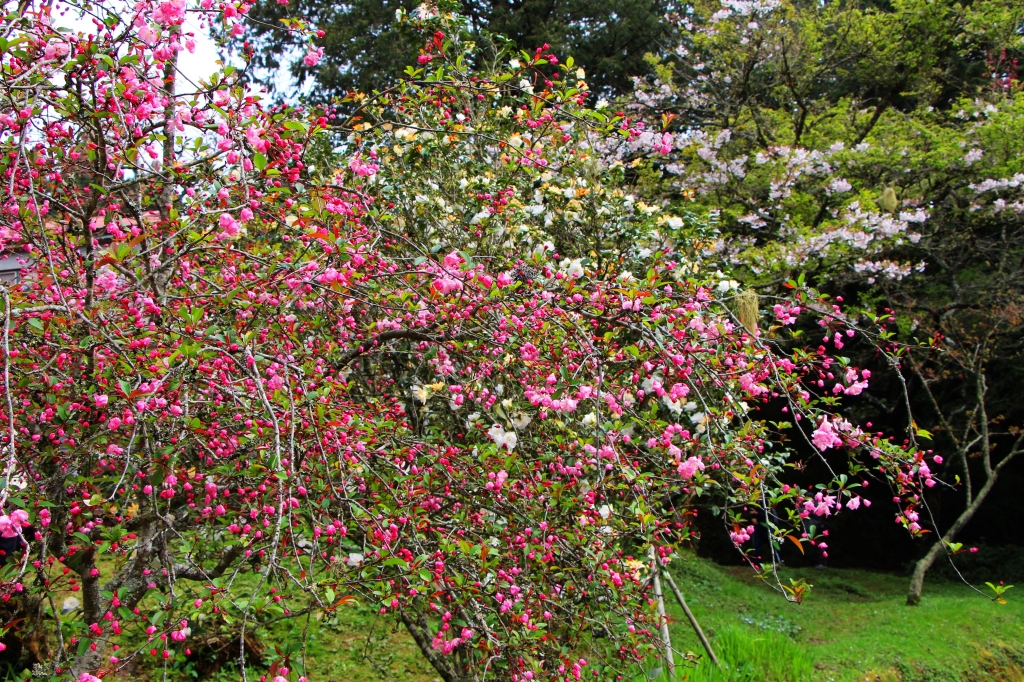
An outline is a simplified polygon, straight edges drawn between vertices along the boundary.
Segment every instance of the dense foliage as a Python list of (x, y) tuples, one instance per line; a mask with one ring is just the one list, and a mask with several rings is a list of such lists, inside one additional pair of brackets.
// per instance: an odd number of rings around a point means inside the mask
[[(270, 106), (230, 67), (193, 89), (179, 84), (175, 56), (191, 42), (180, 30), (188, 12), (240, 32), (238, 7), (170, 1), (81, 6), (95, 21), (92, 33), (63, 33), (47, 7), (6, 15), (2, 41), (2, 248), (22, 261), (19, 281), (4, 287), (4, 537), (25, 543), (0, 568), (4, 601), (42, 677), (89, 680), (143, 658), (184, 666), (195, 642), (224, 634), (244, 673), (254, 631), (278, 619), (319, 616), (359, 599), (405, 625), (444, 680), (626, 677), (655, 648), (659, 619), (650, 596), (652, 568), (687, 538), (695, 498), (776, 507), (775, 540), (828, 546), (803, 532), (801, 517), (857, 509), (864, 465), (888, 479), (901, 500), (932, 480), (923, 453), (891, 445), (833, 414), (838, 395), (862, 393), (868, 376), (839, 357), (786, 344), (785, 330), (809, 307), (836, 343), (851, 333), (838, 306), (797, 284), (773, 305), (774, 324), (763, 330), (731, 280), (700, 269), (686, 219), (631, 195), (622, 165), (606, 162), (615, 141), (643, 138), (640, 121), (588, 106), (584, 70), (548, 51), (478, 55), (457, 15), (402, 17), (424, 46), (417, 63), (392, 90), (348, 97), (345, 115)], [(810, 490), (783, 484), (778, 478), (801, 440), (814, 452), (850, 447), (848, 464)], [(278, 680), (308, 676), (300, 644), (285, 650), (270, 673)], [(740, 545), (755, 531), (737, 516), (732, 538)], [(770, 401), (785, 417), (768, 422), (757, 411)]]

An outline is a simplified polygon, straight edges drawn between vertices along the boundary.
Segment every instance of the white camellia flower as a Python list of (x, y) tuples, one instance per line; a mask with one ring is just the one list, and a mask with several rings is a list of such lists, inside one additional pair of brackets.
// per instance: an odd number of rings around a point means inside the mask
[(61, 609), (63, 613), (68, 613), (77, 609), (78, 609), (81, 603), (77, 598), (73, 597), (68, 597), (63, 601)]
[(517, 59), (511, 59), (509, 62), (509, 66), (513, 69), (517, 69), (521, 68), (521, 62)]
[(576, 279), (583, 276), (585, 271), (581, 259), (576, 259), (572, 260), (568, 259), (564, 259), (560, 264), (561, 270), (571, 279)]
[(426, 3), (421, 3), (415, 10), (417, 17), (421, 20), (427, 20), (432, 18), (438, 16), (436, 10)]
[(533, 255), (541, 258), (545, 258), (550, 251), (551, 253), (554, 249), (554, 246), (552, 242), (548, 241), (536, 245), (533, 250)]
[(647, 393), (653, 392), (655, 387), (655, 381), (658, 385), (662, 384), (663, 377), (660, 373), (656, 373), (644, 379), (641, 384), (642, 389)]
[(518, 415), (513, 418), (513, 424), (517, 430), (521, 431), (527, 428), (532, 421), (532, 417), (529, 415), (524, 413)]
[(499, 449), (504, 447), (510, 452), (514, 450), (518, 441), (518, 437), (515, 431), (506, 431), (503, 426), (494, 423), (488, 431), (488, 436), (497, 444)]
[(599, 515), (602, 519), (606, 520), (610, 518), (612, 514), (612, 509), (609, 505), (605, 504), (600, 507), (598, 511)]
[(346, 565), (352, 567), (356, 567), (362, 564), (364, 559), (364, 555), (357, 553), (350, 553), (345, 560)]
[(431, 394), (430, 388), (428, 387), (416, 384), (411, 387), (411, 393), (415, 400), (425, 405)]

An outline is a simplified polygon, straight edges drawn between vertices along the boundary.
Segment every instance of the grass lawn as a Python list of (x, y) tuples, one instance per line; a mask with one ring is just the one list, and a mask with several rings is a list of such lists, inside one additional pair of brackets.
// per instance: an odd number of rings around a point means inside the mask
[[(741, 625), (755, 631), (774, 631), (793, 639), (813, 662), (817, 680), (965, 680), (1024, 680), (1024, 599), (1014, 599), (1013, 590), (1007, 593), (1008, 604), (995, 604), (962, 584), (928, 583), (920, 607), (904, 607), (908, 579), (902, 576), (853, 570), (780, 569), (780, 576), (786, 585), (790, 578), (803, 578), (814, 586), (802, 605), (788, 602), (758, 579), (748, 568), (723, 568), (703, 560), (686, 557), (672, 563), (673, 573), (694, 614), (708, 634)], [(668, 604), (676, 620), (671, 629), (676, 648), (702, 653), (701, 646), (674, 600)]]
[[(814, 586), (802, 604), (791, 603), (760, 581), (750, 569), (721, 566), (687, 555), (671, 563), (671, 571), (699, 622), (728, 659), (731, 642), (761, 642), (762, 658), (799, 657), (804, 674), (770, 674), (756, 656), (733, 655), (731, 674), (718, 674), (703, 665), (701, 670), (680, 666), (679, 678), (688, 682), (780, 682), (790, 679), (896, 682), (999, 680), (1024, 682), (1024, 591), (1010, 590), (1007, 605), (998, 605), (960, 584), (928, 583), (920, 607), (904, 607), (906, 577), (855, 570), (780, 569), (782, 581), (803, 578)], [(402, 627), (380, 619), (369, 605), (348, 604), (323, 621), (283, 621), (260, 635), (269, 648), (300, 647), (305, 632), (307, 665), (313, 681), (376, 682), (432, 682), (439, 679)], [(670, 592), (666, 594), (675, 649), (703, 654), (703, 650)], [(133, 679), (160, 679), (162, 671), (147, 661), (129, 676)], [(238, 679), (237, 671), (225, 669), (210, 678), (218, 682)], [(179, 670), (168, 679), (189, 679)]]

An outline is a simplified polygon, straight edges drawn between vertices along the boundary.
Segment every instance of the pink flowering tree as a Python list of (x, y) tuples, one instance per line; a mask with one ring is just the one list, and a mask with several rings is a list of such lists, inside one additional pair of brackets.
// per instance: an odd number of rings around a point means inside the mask
[[(135, 5), (94, 3), (81, 8), (96, 19), (93, 30), (63, 33), (45, 5), (4, 19), (0, 174), (7, 189), (0, 217), (0, 247), (20, 268), (3, 286), (4, 478), (0, 534), (19, 541), (0, 571), (0, 594), (13, 626), (52, 679), (92, 680), (135, 664), (187, 661), (197, 630), (229, 634), (242, 670), (252, 663), (250, 641), (273, 622), (365, 602), (404, 625), (444, 680), (612, 678), (628, 674), (653, 651), (660, 623), (650, 595), (652, 567), (688, 539), (693, 500), (714, 495), (729, 504), (772, 504), (785, 516), (772, 532), (799, 535), (801, 516), (857, 508), (856, 473), (874, 466), (910, 496), (925, 475), (913, 458), (834, 415), (835, 395), (858, 390), (866, 376), (825, 353), (786, 353), (722, 304), (717, 281), (700, 276), (689, 245), (667, 239), (663, 226), (679, 218), (642, 204), (627, 191), (621, 170), (597, 163), (593, 141), (639, 134), (629, 119), (588, 108), (584, 72), (546, 52), (501, 55), (493, 69), (468, 70), (476, 55), (460, 39), (459, 18), (434, 16), (413, 25), (424, 35), (424, 53), (399, 88), (372, 96), (352, 95), (348, 118), (270, 106), (229, 67), (194, 85), (177, 74), (176, 55), (190, 44), (181, 22), (189, 14), (242, 34), (245, 6), (143, 1)], [(777, 480), (791, 455), (782, 428), (818, 449), (852, 447), (866, 460), (823, 484), (817, 495)], [(301, 656), (289, 654), (274, 667), (275, 680), (316, 679)], [(783, 326), (814, 301), (802, 288), (776, 312)], [(757, 411), (770, 400), (782, 406), (790, 422), (769, 423)], [(844, 323), (828, 308), (830, 330)]]

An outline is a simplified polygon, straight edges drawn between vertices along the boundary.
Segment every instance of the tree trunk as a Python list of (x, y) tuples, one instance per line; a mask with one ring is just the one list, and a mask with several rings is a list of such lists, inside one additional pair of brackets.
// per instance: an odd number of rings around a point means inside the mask
[(402, 622), (424, 656), (444, 682), (462, 682), (461, 678), (448, 659), (432, 648), (428, 625), (422, 615), (417, 619), (404, 611), (400, 611), (399, 616)]
[(942, 537), (929, 550), (916, 564), (911, 580), (907, 596), (906, 605), (913, 606), (920, 604), (925, 575), (943, 550), (946, 544), (952, 542), (958, 534), (970, 520), (979, 508), (996, 481), (1001, 467), (1012, 457), (1007, 457), (1000, 465), (993, 469), (985, 484), (971, 502)]

